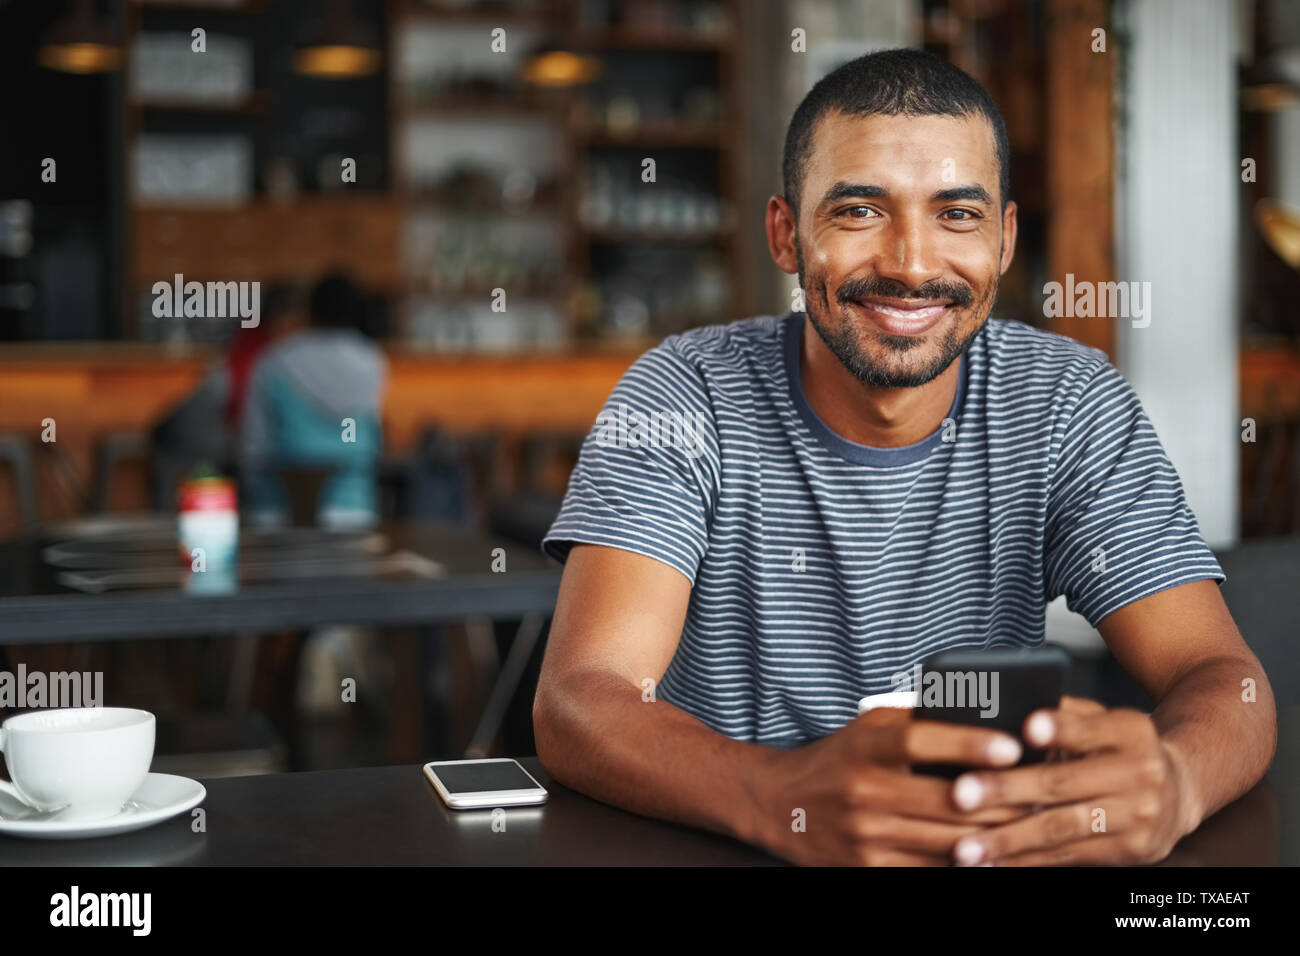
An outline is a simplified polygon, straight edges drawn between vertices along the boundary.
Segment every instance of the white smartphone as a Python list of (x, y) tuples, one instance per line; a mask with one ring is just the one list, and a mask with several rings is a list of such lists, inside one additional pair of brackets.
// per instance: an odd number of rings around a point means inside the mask
[(423, 766), (424, 773), (446, 805), (453, 809), (475, 809), (544, 804), (550, 795), (516, 760), (505, 758), (478, 759), (430, 762)]

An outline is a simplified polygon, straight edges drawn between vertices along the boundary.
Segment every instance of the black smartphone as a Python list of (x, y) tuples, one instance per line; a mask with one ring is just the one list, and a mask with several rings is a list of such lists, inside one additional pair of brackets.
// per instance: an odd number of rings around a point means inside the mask
[[(913, 717), (1004, 731), (1019, 740), (1024, 748), (1020, 765), (1043, 762), (1047, 751), (1029, 747), (1022, 736), (1024, 722), (1035, 710), (1058, 707), (1068, 679), (1070, 660), (1068, 653), (1058, 646), (1021, 649), (958, 649), (936, 653), (922, 662), (917, 679), (918, 702)], [(961, 765), (927, 764), (914, 766), (913, 771), (952, 779), (973, 768)]]

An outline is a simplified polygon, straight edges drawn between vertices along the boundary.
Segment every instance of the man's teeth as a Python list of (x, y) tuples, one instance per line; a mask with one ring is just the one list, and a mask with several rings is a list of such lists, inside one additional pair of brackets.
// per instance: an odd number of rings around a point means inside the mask
[(921, 318), (930, 316), (941, 310), (946, 306), (939, 305), (927, 306), (909, 309), (900, 309), (889, 307), (876, 303), (865, 302), (860, 304), (865, 305), (874, 311), (894, 317), (905, 318)]

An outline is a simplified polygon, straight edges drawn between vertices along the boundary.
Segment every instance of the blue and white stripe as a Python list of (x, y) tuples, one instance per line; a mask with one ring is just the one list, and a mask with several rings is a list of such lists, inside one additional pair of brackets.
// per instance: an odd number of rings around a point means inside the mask
[(573, 543), (607, 545), (655, 558), (681, 571), (694, 585), (681, 641), (656, 693), (733, 738), (787, 746), (822, 737), (853, 718), (859, 697), (895, 689), (890, 679), (939, 649), (1032, 646), (1043, 643), (1045, 603), (1060, 594), (1093, 624), (1134, 600), (1179, 584), (1224, 575), (1201, 537), (1179, 481), (1133, 391), (1100, 351), (1014, 321), (989, 320), (964, 357), (952, 411), (956, 436), (940, 430), (914, 446), (878, 450), (847, 441), (829, 429), (806, 402), (798, 374), (803, 314), (791, 313), (696, 329), (667, 339), (635, 362), (610, 395), (606, 412), (681, 413), (700, 423), (701, 454), (659, 443), (598, 441), (595, 429), (583, 448), (562, 508), (542, 547), (562, 561)]

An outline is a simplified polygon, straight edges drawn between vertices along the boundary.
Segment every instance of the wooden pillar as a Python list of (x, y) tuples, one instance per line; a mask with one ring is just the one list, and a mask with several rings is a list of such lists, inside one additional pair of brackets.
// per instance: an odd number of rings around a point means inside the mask
[[(1120, 51), (1111, 29), (1110, 0), (1048, 0), (1046, 9), (1047, 137), (1048, 280), (1064, 283), (1069, 272), (1076, 281), (1103, 282), (1116, 280), (1114, 209), (1115, 183), (1115, 100), (1116, 64)], [(1059, 317), (1052, 320), (1053, 330), (1105, 351), (1115, 360), (1115, 318)], [(1093, 30), (1105, 29), (1106, 53), (1094, 52)]]

